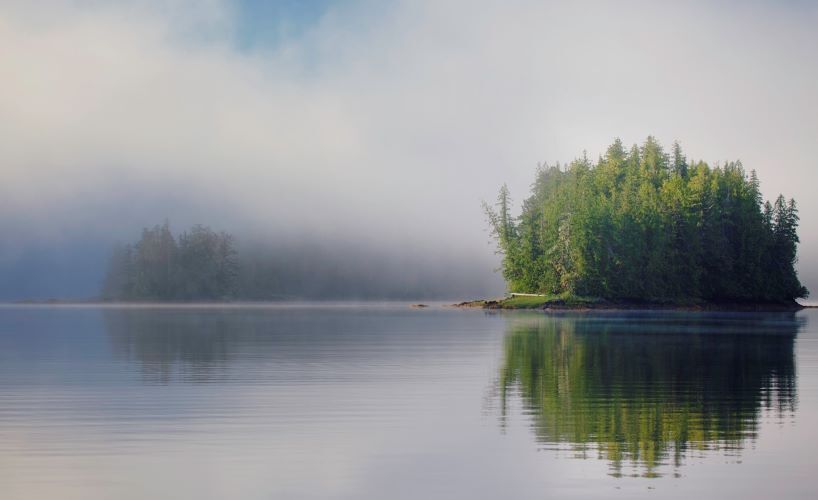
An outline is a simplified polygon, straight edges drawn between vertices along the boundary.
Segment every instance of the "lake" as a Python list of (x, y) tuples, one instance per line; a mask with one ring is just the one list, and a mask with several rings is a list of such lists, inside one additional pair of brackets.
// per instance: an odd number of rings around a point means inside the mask
[(327, 499), (668, 498), (817, 498), (818, 487), (818, 310), (768, 314), (664, 312), (586, 313), (491, 312), (434, 306), (426, 309), (388, 304), (293, 304), (269, 306), (180, 307), (0, 306), (0, 499), (212, 499), (235, 498)]

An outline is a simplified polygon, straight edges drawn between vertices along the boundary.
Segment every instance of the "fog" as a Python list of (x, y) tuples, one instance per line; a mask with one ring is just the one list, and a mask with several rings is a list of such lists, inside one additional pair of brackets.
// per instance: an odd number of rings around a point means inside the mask
[(321, 258), (356, 270), (369, 260), (391, 270), (388, 276), (362, 273), (361, 280), (387, 279), (405, 291), (422, 276), (429, 279), (418, 295), (462, 294), (466, 298), (504, 290), (480, 206), (506, 181), (518, 203), (526, 196), (539, 162), (569, 161), (586, 150), (593, 159), (617, 136), (629, 144), (654, 134), (667, 148), (677, 138), (691, 157), (712, 162), (741, 159), (747, 169), (757, 169), (765, 197), (793, 196), (801, 206), (800, 277), (807, 287), (818, 291), (818, 201), (813, 193), (817, 175), (810, 154), (818, 134), (818, 31), (818, 8), (808, 2), (733, 2), (660, 5), (656, 2), (576, 3), (467, 1), (315, 2), (306, 14), (283, 1), (281, 9), (263, 9), (254, 2), (142, 2), (53, 1), (47, 5), (9, 1), (0, 10), (0, 214), (0, 299), (90, 296), (96, 294), (111, 244), (136, 240), (141, 229), (168, 218), (179, 230), (197, 222), (232, 232), (245, 244), (331, 249)]

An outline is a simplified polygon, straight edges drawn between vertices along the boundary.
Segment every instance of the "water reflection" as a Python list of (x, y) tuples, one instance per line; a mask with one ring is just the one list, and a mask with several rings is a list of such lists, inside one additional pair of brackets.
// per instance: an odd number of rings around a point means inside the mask
[[(360, 370), (367, 370), (366, 377), (385, 378), (400, 367), (413, 368), (427, 364), (436, 356), (447, 356), (444, 351), (455, 350), (459, 356), (466, 356), (481, 347), (471, 329), (455, 327), (465, 318), (442, 311), (417, 311), (404, 306), (371, 306), (367, 309), (346, 306), (315, 305), (307, 306), (212, 308), (199, 307), (139, 308), (118, 308), (103, 311), (104, 330), (116, 359), (138, 369), (144, 383), (168, 384), (176, 382), (199, 383), (238, 381), (245, 383), (286, 383), (310, 381), (336, 381), (362, 377)], [(480, 325), (480, 317), (471, 320)]]
[(193, 382), (204, 382), (222, 379), (229, 361), (239, 341), (238, 336), (247, 336), (247, 330), (240, 327), (235, 314), (209, 311), (206, 315), (196, 311), (161, 310), (157, 311), (135, 309), (105, 311), (104, 318), (106, 328), (115, 356), (139, 363), (145, 382), (167, 383), (176, 377)]
[(631, 314), (602, 316), (543, 316), (510, 319), (504, 347), (504, 359), (499, 378), (499, 391), (503, 420), (511, 404), (521, 402), (541, 447), (564, 449), (581, 458), (596, 457), (609, 461), (611, 475), (659, 476), (669, 467), (676, 475), (686, 459), (698, 454), (719, 453), (735, 456), (758, 436), (760, 420), (767, 416), (782, 421), (793, 419), (797, 400), (793, 344), (800, 324), (794, 315), (758, 315)]

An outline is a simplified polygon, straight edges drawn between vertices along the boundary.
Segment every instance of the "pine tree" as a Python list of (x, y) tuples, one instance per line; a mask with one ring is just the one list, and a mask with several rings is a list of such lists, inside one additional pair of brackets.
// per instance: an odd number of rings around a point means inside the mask
[(673, 169), (676, 174), (684, 178), (688, 178), (688, 169), (687, 160), (683, 153), (679, 142), (675, 141), (673, 145)]
[(618, 138), (593, 165), (585, 154), (564, 168), (542, 166), (518, 220), (511, 217), (508, 187), (502, 186), (495, 209), (484, 204), (499, 250), (503, 255), (503, 272), (510, 289), (529, 292), (583, 294), (610, 298), (653, 301), (790, 301), (807, 295), (795, 272), (798, 214), (795, 202), (779, 197), (774, 204), (763, 203), (758, 175), (752, 170), (748, 177), (739, 161), (712, 168), (702, 161), (688, 162), (677, 141), (670, 159), (656, 140), (650, 136), (641, 147), (634, 146), (626, 153)]

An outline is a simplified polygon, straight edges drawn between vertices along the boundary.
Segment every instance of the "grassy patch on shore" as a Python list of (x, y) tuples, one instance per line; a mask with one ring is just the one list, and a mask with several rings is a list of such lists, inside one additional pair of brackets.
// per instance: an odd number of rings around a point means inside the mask
[(513, 309), (537, 309), (552, 306), (579, 307), (590, 305), (599, 302), (599, 299), (588, 297), (584, 297), (566, 294), (560, 294), (558, 295), (528, 296), (513, 296), (498, 302), (499, 307)]

